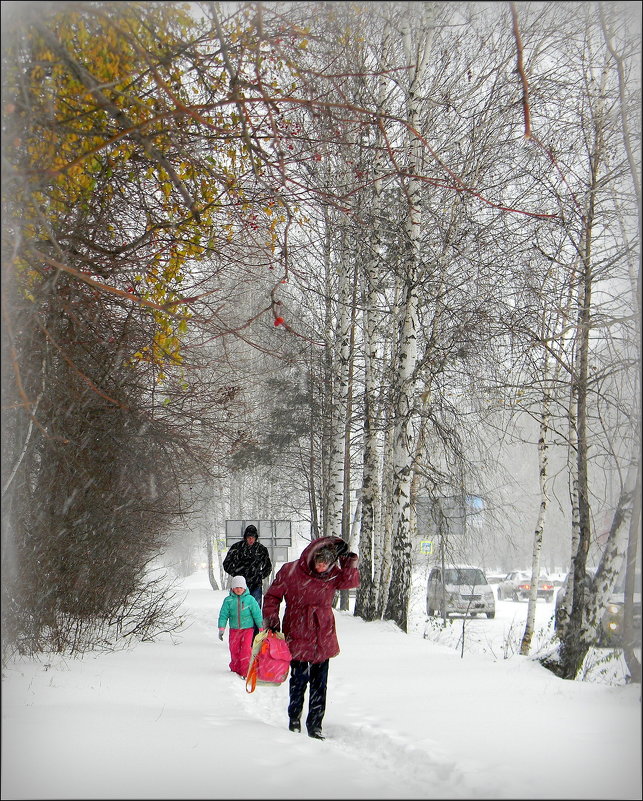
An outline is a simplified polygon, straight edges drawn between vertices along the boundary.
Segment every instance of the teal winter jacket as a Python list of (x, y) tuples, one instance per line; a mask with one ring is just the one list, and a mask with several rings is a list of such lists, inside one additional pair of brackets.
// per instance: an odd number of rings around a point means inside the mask
[(262, 614), (258, 603), (247, 589), (240, 595), (236, 595), (231, 589), (229, 594), (224, 600), (219, 614), (218, 623), (218, 628), (224, 628), (229, 620), (230, 629), (243, 629), (252, 628), (254, 624), (261, 629), (263, 626)]

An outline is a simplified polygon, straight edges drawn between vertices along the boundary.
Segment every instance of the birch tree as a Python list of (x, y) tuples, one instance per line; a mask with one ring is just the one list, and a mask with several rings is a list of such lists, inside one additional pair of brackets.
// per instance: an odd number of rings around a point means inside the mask
[(332, 410), (331, 427), (332, 437), (329, 456), (328, 509), (328, 536), (342, 537), (343, 514), (345, 499), (345, 486), (344, 482), (349, 390), (349, 364), (351, 357), (350, 341), (351, 335), (351, 296), (350, 275), (351, 271), (349, 250), (347, 242), (347, 233), (344, 225), (340, 225), (340, 234), (336, 257), (337, 285), (338, 289), (336, 309), (336, 337), (330, 348), (336, 349), (337, 357), (333, 360), (334, 374), (331, 384), (333, 390), (331, 406)]
[(434, 13), (431, 5), (422, 3), (419, 21), (413, 19), (412, 7), (407, 7), (402, 22), (401, 37), (405, 59), (409, 67), (408, 83), (405, 89), (407, 106), (405, 115), (408, 122), (406, 169), (409, 177), (405, 189), (408, 206), (406, 218), (404, 260), (402, 267), (402, 284), (397, 375), (395, 385), (395, 426), (393, 444), (393, 566), (385, 615), (406, 630), (408, 598), (410, 587), (411, 520), (410, 499), (415, 442), (415, 436), (413, 428), (416, 397), (416, 376), (418, 324), (418, 285), (421, 262), (422, 185), (418, 177), (422, 171), (422, 144), (417, 133), (420, 128), (422, 89), (429, 62), (434, 31)]
[[(374, 620), (377, 614), (377, 602), (382, 554), (381, 545), (381, 519), (380, 515), (382, 443), (378, 420), (378, 411), (381, 407), (381, 373), (378, 369), (378, 357), (379, 343), (378, 332), (381, 277), (383, 266), (383, 246), (381, 241), (382, 209), (382, 175), (384, 171), (383, 141), (382, 132), (378, 125), (374, 134), (373, 185), (371, 204), (371, 213), (362, 215), (366, 220), (368, 235), (368, 247), (363, 256), (362, 284), (364, 376), (363, 424), (364, 428), (363, 460), (361, 490), (360, 552), (360, 586), (357, 592), (355, 612), (366, 620)], [(376, 80), (376, 112), (383, 116), (386, 93), (387, 79), (381, 74)], [(380, 33), (382, 51), (387, 52), (388, 31), (384, 27)]]

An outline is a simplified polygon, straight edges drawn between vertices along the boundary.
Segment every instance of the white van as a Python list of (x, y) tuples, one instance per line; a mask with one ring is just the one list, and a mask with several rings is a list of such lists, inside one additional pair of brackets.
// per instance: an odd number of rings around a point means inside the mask
[(443, 617), (443, 599), (446, 605), (445, 615), (454, 614), (466, 615), (485, 614), (489, 618), (495, 618), (495, 598), (492, 588), (489, 584), (483, 570), (478, 567), (467, 565), (450, 565), (444, 567), (444, 593), (441, 567), (433, 567), (430, 571), (427, 586), (426, 608), (429, 616), (437, 615)]

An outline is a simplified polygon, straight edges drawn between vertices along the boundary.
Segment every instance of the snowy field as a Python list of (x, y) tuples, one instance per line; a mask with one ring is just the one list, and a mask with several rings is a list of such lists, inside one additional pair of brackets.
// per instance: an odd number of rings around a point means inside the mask
[[(228, 645), (217, 640), (216, 616), (226, 592), (212, 592), (204, 570), (183, 581), (188, 627), (180, 633), (124, 651), (67, 659), (59, 657), (14, 662), (4, 671), (2, 717), (2, 799), (574, 799), (641, 799), (641, 689), (621, 684), (622, 664), (603, 649), (589, 656), (590, 682), (565, 682), (552, 675), (534, 660), (516, 655), (528, 604), (499, 601), (495, 620), (457, 620), (443, 629), (424, 615), (421, 591), (413, 602), (409, 636), (389, 622), (366, 623), (347, 612), (336, 612), (341, 654), (331, 661), (324, 743), (287, 731), (287, 684), (246, 693), (244, 681), (228, 671)], [(547, 649), (553, 604), (539, 601), (534, 650)]]

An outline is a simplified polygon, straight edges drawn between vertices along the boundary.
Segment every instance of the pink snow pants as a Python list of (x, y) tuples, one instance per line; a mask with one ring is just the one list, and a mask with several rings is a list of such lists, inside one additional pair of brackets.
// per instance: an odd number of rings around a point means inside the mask
[(229, 666), (231, 671), (235, 672), (244, 678), (246, 677), (251, 656), (252, 644), (254, 637), (254, 632), (253, 628), (243, 629), (231, 629), (229, 633), (229, 644), (231, 659)]

